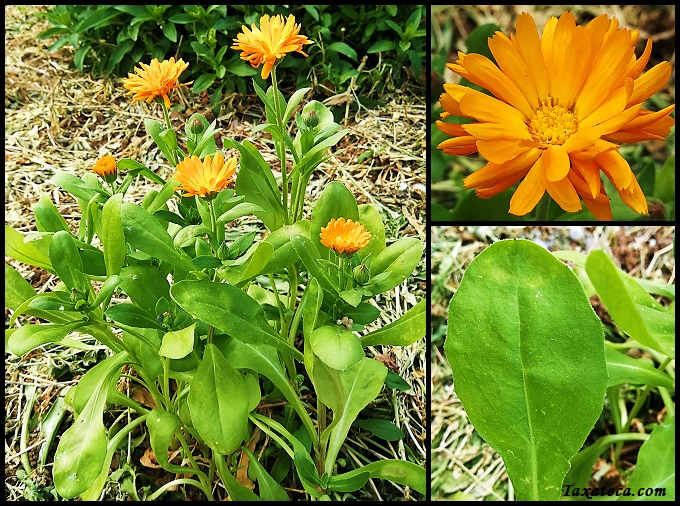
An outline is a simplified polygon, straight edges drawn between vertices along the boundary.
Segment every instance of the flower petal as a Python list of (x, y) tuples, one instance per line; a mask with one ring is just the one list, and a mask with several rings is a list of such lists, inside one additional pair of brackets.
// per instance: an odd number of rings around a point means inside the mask
[(617, 189), (623, 189), (629, 187), (634, 176), (627, 161), (616, 151), (606, 151), (596, 156), (595, 159), (610, 180), (613, 182)]
[(550, 145), (544, 153), (543, 157), (544, 171), (547, 181), (553, 182), (565, 179), (570, 169), (570, 160), (566, 150), (560, 145)]
[(544, 180), (546, 189), (550, 195), (562, 209), (568, 212), (576, 212), (582, 209), (579, 197), (573, 185), (566, 176), (564, 179), (557, 181)]
[(523, 180), (515, 191), (511, 199), (509, 213), (514, 215), (521, 216), (525, 215), (533, 210), (540, 200), (545, 192), (542, 157), (539, 157), (536, 161)]
[(521, 129), (526, 127), (526, 121), (527, 119), (521, 111), (495, 98), (474, 90), (470, 90), (460, 98), (461, 109), (464, 115), (474, 118), (481, 122), (485, 122), (496, 123), (515, 126)]
[(531, 148), (522, 146), (519, 141), (507, 140), (494, 140), (490, 141), (484, 140), (477, 140), (477, 148), (480, 154), (489, 161), (495, 163), (504, 163), (529, 150)]

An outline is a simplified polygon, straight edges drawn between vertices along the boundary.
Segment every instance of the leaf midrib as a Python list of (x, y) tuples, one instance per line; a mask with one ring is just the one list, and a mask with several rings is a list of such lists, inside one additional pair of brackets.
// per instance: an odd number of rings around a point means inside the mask
[(531, 469), (533, 500), (539, 500), (538, 485), (538, 474), (536, 448), (534, 434), (531, 417), (531, 412), (529, 404), (529, 398), (527, 388), (527, 384), (525, 376), (524, 355), (522, 348), (523, 339), (522, 332), (522, 320), (520, 298), (519, 290), (517, 290), (515, 299), (517, 304), (519, 344), (519, 353), (522, 377), (522, 384), (527, 416), (527, 420), (529, 432), (530, 461)]

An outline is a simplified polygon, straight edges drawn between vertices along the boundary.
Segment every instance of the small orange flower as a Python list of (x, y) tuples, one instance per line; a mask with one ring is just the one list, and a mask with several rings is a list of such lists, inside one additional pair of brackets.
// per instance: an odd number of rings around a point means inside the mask
[(115, 175), (117, 167), (115, 158), (111, 155), (106, 155), (99, 158), (96, 163), (92, 170), (100, 176), (106, 179), (110, 176)]
[(179, 191), (185, 191), (184, 197), (198, 195), (202, 197), (211, 196), (224, 189), (232, 180), (236, 170), (237, 160), (234, 156), (226, 161), (222, 154), (218, 153), (213, 156), (207, 155), (203, 162), (195, 155), (186, 158), (177, 165), (177, 171), (173, 178), (182, 184), (176, 189)]
[(169, 58), (171, 59), (160, 62), (155, 58), (152, 60), (150, 66), (140, 62), (142, 69), (135, 67), (136, 75), (129, 73), (128, 78), (123, 79), (124, 87), (134, 94), (133, 103), (137, 101), (145, 101), (149, 103), (158, 97), (162, 97), (166, 107), (170, 108), (170, 102), (168, 95), (173, 89), (189, 85), (194, 82), (177, 84), (180, 75), (189, 65), (181, 59), (175, 61), (174, 57)]
[(322, 227), (320, 235), (321, 243), (332, 250), (341, 255), (350, 255), (367, 245), (371, 239), (371, 233), (366, 230), (363, 224), (342, 218), (336, 219), (332, 218), (326, 227)]
[(307, 56), (302, 50), (304, 44), (313, 44), (306, 36), (299, 35), (300, 25), (296, 25), (294, 16), (290, 14), (285, 22), (282, 15), (277, 15), (270, 18), (267, 13), (261, 17), (259, 30), (253, 23), (251, 32), (244, 24), (242, 27), (243, 33), (239, 33), (234, 40), (235, 44), (230, 48), (242, 51), (241, 59), (248, 61), (253, 68), (257, 68), (264, 62), (261, 74), (262, 79), (267, 79), (277, 59), (283, 58), (287, 53), (295, 51)]

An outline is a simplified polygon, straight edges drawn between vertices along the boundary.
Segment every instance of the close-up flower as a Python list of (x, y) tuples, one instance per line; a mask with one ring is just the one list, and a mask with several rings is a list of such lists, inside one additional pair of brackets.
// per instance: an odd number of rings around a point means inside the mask
[(295, 23), (295, 18), (292, 14), (286, 19), (281, 15), (270, 17), (267, 13), (261, 17), (259, 29), (255, 24), (252, 24), (252, 31), (243, 24), (242, 31), (234, 41), (233, 49), (242, 51), (241, 59), (248, 61), (254, 69), (263, 64), (261, 78), (266, 80), (276, 62), (290, 52), (297, 52), (307, 57), (303, 50), (303, 44), (313, 44), (305, 35), (299, 35), (301, 26)]
[(350, 255), (362, 248), (368, 245), (371, 239), (371, 233), (366, 230), (363, 224), (342, 218), (335, 219), (331, 219), (327, 226), (321, 228), (320, 239), (322, 244), (341, 255)]
[(99, 158), (92, 169), (96, 173), (103, 178), (107, 179), (112, 176), (116, 173), (117, 166), (115, 158), (111, 155), (106, 155)]
[(236, 171), (237, 158), (233, 157), (225, 161), (224, 155), (217, 153), (214, 156), (208, 155), (202, 162), (199, 157), (194, 155), (186, 158), (177, 165), (177, 171), (173, 178), (182, 184), (176, 190), (187, 192), (182, 195), (186, 197), (197, 195), (201, 197), (207, 197), (212, 196), (225, 188), (231, 182)]
[(516, 33), (508, 36), (499, 31), (488, 39), (488, 47), (496, 63), (481, 54), (458, 52), (458, 60), (446, 66), (466, 80), (487, 90), (490, 94), (459, 84), (445, 84), (440, 100), (442, 119), (452, 116), (471, 118), (472, 122), (460, 124), (437, 121), (438, 129), (451, 137), (437, 145), (444, 153), (463, 156), (478, 152), (488, 163), (465, 178), (462, 184), (481, 198), (491, 198), (518, 183), (510, 202), (509, 214), (521, 216), (531, 213), (546, 192), (566, 212), (576, 212), (582, 209), (582, 202), (598, 220), (612, 220), (610, 201), (602, 181), (601, 172), (609, 179), (625, 204), (639, 214), (648, 214), (648, 202), (628, 162), (618, 151), (621, 144), (664, 139), (674, 124), (672, 104), (656, 112), (643, 108), (643, 102), (665, 87), (673, 69), (667, 61), (660, 62), (644, 73), (652, 48), (652, 38), (648, 39), (643, 54), (637, 59), (634, 48), (641, 32), (619, 27), (619, 21), (602, 13), (584, 26), (577, 25), (573, 13), (566, 12), (559, 17), (549, 17), (540, 36), (532, 15), (523, 12), (517, 19)]
[(156, 97), (162, 97), (167, 108), (171, 106), (168, 94), (174, 89), (192, 84), (193, 81), (186, 83), (178, 84), (178, 80), (180, 75), (189, 65), (181, 59), (175, 61), (174, 56), (167, 60), (159, 61), (155, 57), (149, 65), (140, 62), (141, 69), (138, 67), (135, 68), (136, 75), (128, 72), (128, 78), (123, 79), (124, 87), (133, 93), (133, 103), (140, 101), (152, 102)]

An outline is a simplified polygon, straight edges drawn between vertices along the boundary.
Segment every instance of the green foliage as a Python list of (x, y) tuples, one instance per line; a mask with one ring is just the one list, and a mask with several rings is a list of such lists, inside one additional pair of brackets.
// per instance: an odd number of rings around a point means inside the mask
[[(209, 91), (212, 107), (217, 106), (223, 97), (234, 93), (247, 94), (247, 79), (252, 77), (263, 87), (259, 71), (240, 59), (240, 53), (230, 47), (243, 26), (259, 25), (262, 14), (287, 16), (293, 14), (302, 31), (315, 44), (304, 47), (308, 58), (302, 56), (283, 59), (279, 66), (281, 82), (294, 84), (298, 88), (318, 83), (326, 96), (346, 91), (352, 79), (362, 96), (370, 96), (387, 91), (389, 87), (399, 87), (414, 77), (418, 79), (423, 71), (426, 7), (422, 6), (365, 5), (282, 6), (232, 5), (170, 5), (162, 6), (128, 5), (104, 6), (58, 5), (49, 9), (45, 15), (53, 26), (39, 35), (44, 38), (59, 36), (50, 48), (51, 52), (68, 45), (74, 48), (74, 64), (78, 70), (97, 76), (107, 74), (125, 77), (141, 62), (147, 63), (152, 59), (180, 58), (191, 64), (182, 78), (183, 82), (193, 81), (193, 92)], [(403, 67), (412, 69), (412, 77)]]

